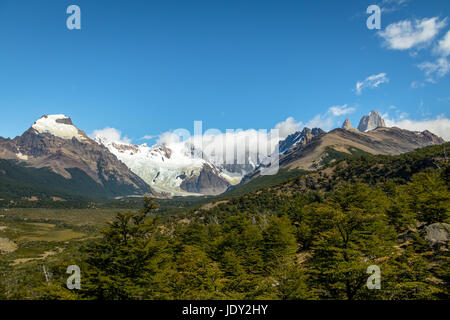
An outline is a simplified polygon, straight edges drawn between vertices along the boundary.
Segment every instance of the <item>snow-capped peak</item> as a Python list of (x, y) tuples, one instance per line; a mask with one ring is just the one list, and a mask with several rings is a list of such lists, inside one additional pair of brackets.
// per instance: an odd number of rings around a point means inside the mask
[(73, 125), (70, 118), (62, 114), (57, 114), (53, 115), (44, 115), (32, 125), (32, 128), (39, 133), (48, 133), (63, 139), (70, 139), (75, 138), (80, 141), (84, 141), (88, 139), (84, 134)]

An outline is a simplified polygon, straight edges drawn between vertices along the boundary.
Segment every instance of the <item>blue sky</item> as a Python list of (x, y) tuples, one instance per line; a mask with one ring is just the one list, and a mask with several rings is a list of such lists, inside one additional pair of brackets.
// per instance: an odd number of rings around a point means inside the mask
[[(347, 116), (355, 127), (362, 116), (374, 108), (387, 116), (390, 124), (412, 129), (428, 128), (449, 139), (450, 75), (448, 44), (450, 40), (450, 0), (313, 1), (181, 0), (148, 1), (102, 0), (46, 0), (34, 1), (0, 0), (0, 136), (11, 137), (19, 135), (43, 114), (63, 113), (71, 117), (77, 127), (89, 133), (107, 127), (115, 128), (137, 143), (145, 135), (157, 136), (163, 132), (179, 128), (193, 129), (193, 120), (202, 120), (205, 128), (217, 128), (223, 131), (228, 128), (272, 128), (278, 123), (300, 128), (304, 125), (317, 125), (329, 129), (340, 125)], [(67, 30), (66, 25), (66, 7), (75, 3), (81, 8), (82, 30)], [(381, 30), (369, 30), (366, 25), (366, 7), (377, 3), (382, 9)]]

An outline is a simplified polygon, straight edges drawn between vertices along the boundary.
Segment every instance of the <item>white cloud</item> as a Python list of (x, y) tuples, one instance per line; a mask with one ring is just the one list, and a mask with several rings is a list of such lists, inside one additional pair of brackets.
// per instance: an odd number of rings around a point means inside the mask
[[(258, 159), (260, 160), (273, 152), (281, 137), (270, 134), (270, 130), (260, 130), (248, 129), (246, 130), (234, 130), (230, 132), (223, 133), (217, 132), (204, 132), (201, 139), (196, 139), (199, 137), (193, 136), (184, 142), (171, 138), (173, 140), (160, 139), (170, 143), (170, 147), (174, 147), (174, 143), (180, 145), (186, 143), (196, 147), (196, 150), (201, 150), (204, 158), (216, 164), (222, 164), (224, 157), (228, 157), (226, 163), (233, 163), (236, 159), (238, 163), (248, 163), (258, 164)], [(167, 138), (171, 136), (171, 133), (161, 135)]]
[(348, 107), (346, 103), (345, 105), (339, 106), (333, 106), (329, 108), (329, 112), (330, 112), (335, 116), (339, 116), (349, 114), (355, 111), (355, 108), (351, 107)]
[(225, 133), (215, 129), (210, 129), (202, 133), (202, 137), (198, 136), (190, 135), (188, 130), (179, 129), (178, 133), (187, 134), (181, 138), (175, 131), (162, 133), (157, 141), (156, 145), (167, 145), (171, 148), (180, 149), (185, 149), (187, 144), (190, 148), (194, 145), (197, 152), (202, 151), (202, 156), (215, 164), (223, 164), (224, 157), (232, 157), (232, 159), (228, 159), (226, 163), (231, 163), (236, 160), (240, 163), (248, 162), (255, 164), (270, 153), (263, 153), (268, 151), (272, 152), (279, 141), (286, 138), (290, 134), (295, 132), (301, 129), (302, 123), (296, 121), (294, 118), (290, 117), (285, 120), (275, 125), (275, 129), (279, 129), (279, 134), (272, 135), (270, 129), (262, 130), (249, 129), (243, 130), (242, 129), (228, 130)]
[(444, 77), (450, 70), (450, 64), (446, 57), (440, 57), (442, 58), (438, 58), (435, 62), (429, 62), (429, 61), (421, 63), (422, 64), (417, 65), (419, 69), (423, 70), (428, 78), (427, 77), (427, 81), (434, 83), (438, 77), (439, 78)]
[[(289, 135), (303, 129), (303, 122), (297, 121), (292, 117), (289, 117), (274, 126), (274, 129), (278, 129), (278, 135), (270, 135), (270, 127), (266, 130), (243, 129), (232, 130), (226, 133), (218, 130), (211, 132), (203, 132), (202, 139), (197, 140), (198, 136), (190, 136), (185, 139), (181, 139), (178, 135), (173, 132), (168, 132), (162, 133), (156, 143), (158, 145), (166, 144), (173, 148), (179, 148), (186, 143), (195, 145), (197, 150), (202, 150), (204, 157), (215, 163), (219, 164), (223, 162), (223, 157), (227, 155), (227, 150), (236, 150), (236, 155), (237, 159), (243, 159), (248, 155), (250, 162), (257, 163), (259, 148), (266, 148), (267, 145), (272, 151), (279, 141), (284, 139)], [(324, 116), (318, 115), (306, 125), (312, 128), (319, 127), (323, 129), (327, 129), (331, 128), (335, 118), (329, 109)], [(340, 107), (341, 112), (349, 112), (348, 107), (345, 105)], [(201, 140), (202, 146), (198, 145)], [(234, 151), (230, 153), (234, 155)]]
[(381, 7), (381, 11), (383, 14), (390, 13), (397, 11), (406, 6), (406, 4), (410, 1), (408, 0), (384, 0), (378, 5)]
[(444, 37), (440, 40), (433, 50), (433, 53), (439, 56), (434, 62), (426, 61), (416, 66), (423, 71), (427, 77), (426, 81), (433, 83), (436, 83), (438, 79), (443, 77), (450, 72), (450, 63), (447, 57), (450, 55), (450, 31), (448, 31)]
[(450, 29), (443, 38), (439, 41), (437, 45), (434, 49), (434, 52), (439, 55), (446, 57), (450, 55)]
[(449, 141), (450, 139), (450, 120), (442, 115), (432, 119), (420, 120), (400, 119), (396, 120), (385, 118), (385, 122), (388, 127), (397, 127), (413, 131), (422, 131), (427, 130), (443, 138), (444, 140)]
[(336, 121), (336, 119), (328, 114), (323, 115), (319, 114), (317, 115), (306, 123), (306, 127), (311, 128), (320, 128), (326, 131), (333, 129)]
[(446, 26), (446, 19), (441, 20), (437, 17), (430, 18), (418, 19), (413, 21), (407, 20), (400, 21), (389, 25), (383, 30), (378, 32), (378, 35), (384, 39), (385, 46), (394, 50), (407, 50), (415, 47), (426, 46), (436, 37), (441, 29)]
[(300, 130), (301, 130), (303, 124), (301, 121), (297, 122), (293, 117), (289, 117), (284, 121), (280, 122), (275, 125), (275, 129), (278, 129), (280, 138), (283, 139), (287, 137), (287, 136)]
[(413, 81), (410, 86), (415, 89), (417, 88), (421, 88), (425, 86), (426, 85), (422, 82), (417, 81)]
[(381, 74), (372, 75), (368, 77), (364, 80), (362, 81), (358, 81), (356, 84), (356, 90), (357, 94), (361, 94), (363, 89), (366, 88), (376, 88), (380, 86), (378, 85), (385, 83), (389, 83), (389, 79), (387, 77), (386, 73), (379, 73)]
[(180, 136), (172, 132), (164, 132), (158, 136), (158, 140), (157, 140), (156, 144), (161, 145), (171, 145), (169, 144), (177, 143), (181, 141)]
[[(244, 163), (241, 161), (248, 155), (250, 162), (257, 163), (257, 158), (269, 155), (268, 147), (272, 153), (279, 140), (280, 142), (281, 137), (270, 135), (270, 130), (260, 130), (249, 129), (245, 130), (235, 130), (232, 132), (217, 134), (209, 134), (205, 133), (203, 136), (203, 147), (202, 149), (205, 155), (214, 162), (220, 163), (224, 156), (227, 156), (227, 150), (236, 150), (236, 159), (241, 159), (240, 163)], [(232, 157), (235, 152), (231, 152)]]
[(152, 135), (145, 135), (138, 140), (150, 140), (156, 138), (156, 136)]
[(125, 136), (123, 138), (121, 131), (114, 128), (106, 127), (107, 128), (96, 130), (95, 130), (88, 136), (92, 138), (93, 139), (101, 139), (105, 141), (118, 143), (125, 144), (130, 144), (131, 140)]
[[(237, 146), (237, 155), (238, 159), (243, 159), (247, 152), (252, 162), (257, 163), (258, 148), (269, 146), (272, 150), (281, 139), (285, 139), (288, 135), (293, 133), (302, 129), (303, 123), (297, 121), (292, 117), (288, 117), (287, 119), (276, 124), (274, 129), (279, 129), (279, 135), (271, 135), (270, 129), (264, 130), (256, 130), (252, 129), (242, 130), (237, 129), (227, 133), (209, 130), (203, 133), (202, 146), (199, 150), (203, 150), (207, 158), (214, 162), (221, 163), (226, 150), (234, 150)], [(165, 132), (159, 135), (155, 145), (169, 145), (172, 147), (180, 146), (186, 143), (191, 143), (197, 145), (197, 141), (194, 136), (190, 135), (188, 130), (179, 129), (175, 131)], [(120, 144), (131, 144), (132, 140), (122, 135), (121, 131), (114, 128), (107, 127), (103, 129), (93, 131), (89, 136), (93, 139), (104, 142), (114, 142)], [(156, 137), (147, 135), (141, 138), (148, 140)], [(245, 143), (247, 147), (247, 150), (242, 149)], [(182, 138), (178, 133), (186, 135)]]

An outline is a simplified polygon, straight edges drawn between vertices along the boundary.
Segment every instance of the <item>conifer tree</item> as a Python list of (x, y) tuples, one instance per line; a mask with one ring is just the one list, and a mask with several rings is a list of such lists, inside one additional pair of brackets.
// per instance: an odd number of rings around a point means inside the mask
[(151, 280), (162, 262), (160, 254), (164, 246), (163, 242), (158, 239), (157, 218), (147, 218), (147, 214), (157, 207), (152, 200), (146, 198), (144, 202), (144, 208), (136, 212), (129, 211), (124, 213), (117, 213), (115, 220), (110, 223), (109, 227), (102, 231), (103, 236), (102, 240), (85, 249), (87, 256), (85, 269), (86, 273), (82, 289), (84, 294), (90, 298), (103, 299), (138, 299), (146, 296), (147, 287), (151, 287)]
[(342, 299), (356, 299), (364, 292), (368, 276), (367, 267), (371, 265), (377, 265), (382, 269), (385, 261), (394, 254), (394, 230), (387, 224), (385, 196), (381, 191), (375, 190), (364, 184), (343, 185), (333, 196), (320, 205), (320, 212), (324, 212), (330, 217), (332, 227), (320, 233), (319, 237), (314, 242), (312, 249), (312, 256), (308, 263), (309, 271), (311, 278), (311, 286), (316, 289), (319, 296), (323, 298)]

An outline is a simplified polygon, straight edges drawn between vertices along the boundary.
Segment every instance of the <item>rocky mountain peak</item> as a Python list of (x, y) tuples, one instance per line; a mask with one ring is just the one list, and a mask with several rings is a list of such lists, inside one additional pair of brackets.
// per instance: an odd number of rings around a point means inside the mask
[(315, 135), (325, 134), (326, 132), (320, 128), (313, 128), (311, 132), (313, 134), (311, 135), (317, 136)]
[(283, 153), (295, 146), (302, 146), (307, 144), (315, 137), (325, 133), (325, 131), (319, 128), (315, 128), (311, 129), (306, 127), (301, 131), (295, 132), (279, 142), (279, 153)]
[(383, 119), (379, 113), (375, 110), (374, 110), (369, 113), (369, 114), (362, 117), (358, 126), (358, 130), (362, 132), (366, 132), (375, 129), (379, 127), (386, 127), (385, 123)]
[(350, 118), (346, 118), (342, 126), (342, 129), (348, 130), (353, 129), (353, 128), (349, 119)]

